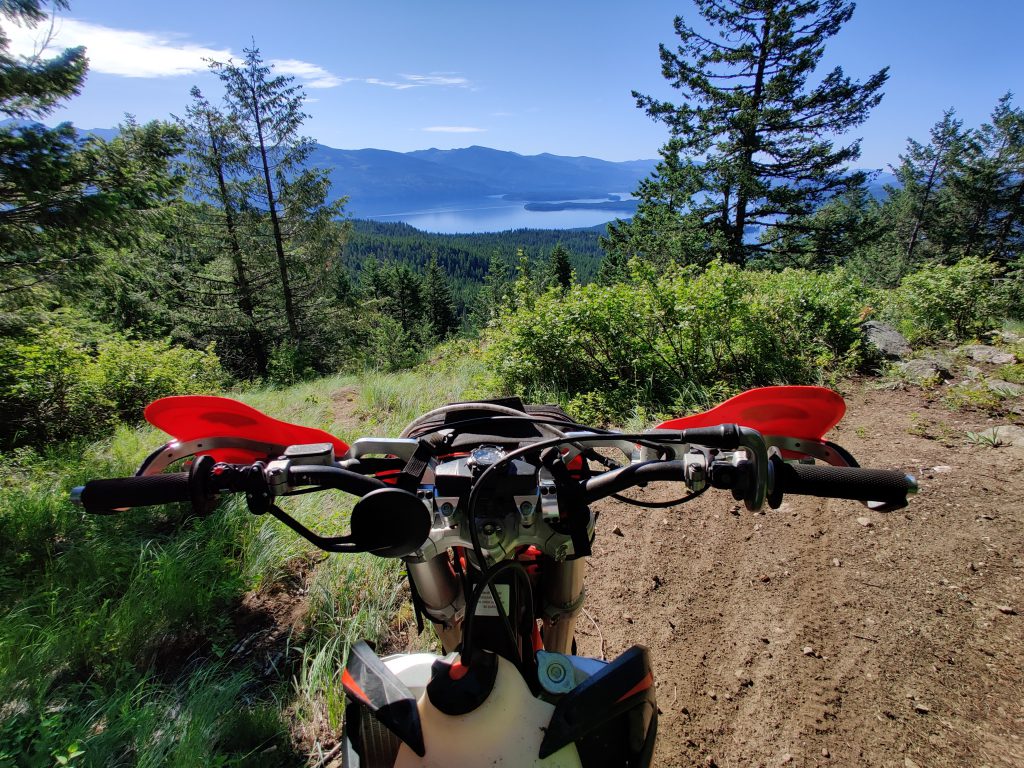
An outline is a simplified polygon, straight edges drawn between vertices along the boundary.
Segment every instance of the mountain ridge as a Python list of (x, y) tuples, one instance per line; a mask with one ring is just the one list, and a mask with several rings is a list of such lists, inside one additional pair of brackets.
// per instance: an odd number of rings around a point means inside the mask
[[(456, 205), (466, 208), (521, 203), (539, 210), (590, 209), (607, 211), (610, 218), (632, 216), (637, 204), (630, 196), (641, 180), (653, 173), (658, 161), (654, 159), (610, 161), (584, 155), (569, 156), (546, 153), (528, 155), (476, 145), (455, 149), (430, 148), (405, 152), (373, 148), (343, 149), (315, 143), (308, 164), (326, 170), (331, 183), (331, 199), (347, 196), (346, 213), (356, 219), (400, 215), (408, 211)], [(893, 174), (878, 172), (867, 188), (877, 200), (885, 197), (884, 185), (895, 183)], [(117, 134), (116, 128), (78, 129), (80, 133), (108, 140)]]

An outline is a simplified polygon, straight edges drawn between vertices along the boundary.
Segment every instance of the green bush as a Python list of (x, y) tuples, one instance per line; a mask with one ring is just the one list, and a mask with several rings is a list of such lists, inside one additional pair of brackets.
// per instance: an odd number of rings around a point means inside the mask
[(132, 341), (121, 338), (99, 343), (93, 362), (93, 369), (103, 396), (116, 405), (116, 416), (127, 421), (137, 420), (148, 403), (157, 398), (172, 395), (207, 393), (221, 388), (225, 382), (225, 375), (212, 346), (203, 351), (174, 346), (162, 341)]
[(841, 270), (823, 274), (791, 269), (779, 273), (749, 272), (716, 262), (704, 270), (674, 267), (658, 276), (635, 262), (633, 278), (627, 283), (573, 287), (566, 295), (552, 291), (538, 297), (533, 306), (505, 314), (491, 325), (486, 356), (502, 390), (528, 395), (540, 392), (558, 392), (578, 410), (624, 415), (638, 406), (663, 405), (678, 410), (712, 404), (723, 396), (757, 385), (818, 382), (830, 375), (851, 370), (860, 360), (859, 316), (865, 301), (864, 291)]
[(104, 397), (96, 377), (92, 375), (92, 359), (87, 351), (67, 330), (52, 328), (40, 333), (29, 341), (20, 342), (7, 340), (0, 344), (0, 407), (2, 438), (5, 443), (42, 445), (78, 434), (95, 434), (109, 423), (113, 404)]
[(930, 266), (904, 278), (897, 289), (888, 294), (884, 312), (911, 343), (933, 343), (939, 341), (963, 341), (979, 337), (985, 332), (1000, 326), (1006, 303), (1004, 294), (996, 288), (995, 281), (999, 267), (984, 259), (968, 257), (950, 266)]
[(162, 396), (213, 391), (225, 383), (224, 373), (212, 348), (204, 351), (189, 350), (158, 341), (131, 341), (119, 336), (103, 339), (90, 347), (65, 329), (49, 327), (24, 340), (4, 340), (0, 345), (0, 445), (44, 445), (76, 437), (96, 436), (109, 430), (117, 419), (137, 420), (147, 402)]

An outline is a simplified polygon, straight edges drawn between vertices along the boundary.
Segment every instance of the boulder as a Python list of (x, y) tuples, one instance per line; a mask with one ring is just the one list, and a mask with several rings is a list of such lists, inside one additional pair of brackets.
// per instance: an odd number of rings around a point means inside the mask
[(992, 431), (1001, 445), (1010, 446), (1024, 447), (1024, 427), (1017, 425), (1002, 425), (993, 428)]
[(1024, 394), (1024, 385), (997, 379), (987, 379), (986, 384), (990, 390), (1004, 397), (1016, 397)]
[(987, 345), (968, 345), (958, 348), (958, 352), (965, 355), (974, 361), (996, 365), (1012, 364), (1017, 362), (1016, 356), (1012, 353), (996, 347)]
[(867, 321), (862, 327), (868, 344), (877, 349), (885, 359), (900, 360), (909, 355), (912, 351), (910, 344), (902, 334), (892, 326), (878, 321)]
[(939, 356), (931, 355), (898, 362), (894, 365), (905, 374), (908, 379), (915, 382), (931, 382), (935, 383), (951, 379), (953, 375), (951, 370), (952, 366), (950, 361)]
[(994, 341), (1010, 344), (1016, 344), (1024, 341), (1024, 337), (1014, 332), (1003, 330), (995, 330), (990, 335)]

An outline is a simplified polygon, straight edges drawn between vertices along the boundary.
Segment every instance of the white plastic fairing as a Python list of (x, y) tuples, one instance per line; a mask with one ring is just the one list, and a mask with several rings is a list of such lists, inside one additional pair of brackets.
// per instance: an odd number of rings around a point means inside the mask
[[(418, 704), (426, 750), (423, 759), (402, 744), (394, 768), (467, 768), (471, 766), (502, 766), (506, 768), (582, 768), (575, 746), (570, 744), (544, 760), (538, 758), (541, 742), (555, 706), (533, 697), (515, 666), (503, 658), (498, 657), (498, 668), (494, 687), (488, 699), (475, 710), (465, 715), (452, 716), (442, 713), (431, 704), (425, 692), (419, 696)], [(394, 670), (394, 657), (386, 663)]]
[(410, 653), (408, 654), (397, 654), (382, 658), (384, 663), (417, 698), (421, 696), (430, 680), (432, 664), (436, 661), (442, 659), (450, 661), (457, 657), (457, 654), (453, 653), (446, 657), (435, 654), (425, 653)]

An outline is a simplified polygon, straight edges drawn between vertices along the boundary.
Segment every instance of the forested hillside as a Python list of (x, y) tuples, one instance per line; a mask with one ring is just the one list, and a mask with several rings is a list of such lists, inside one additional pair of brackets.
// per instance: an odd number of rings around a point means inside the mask
[(517, 230), (493, 233), (450, 235), (426, 233), (402, 223), (384, 223), (356, 219), (343, 251), (345, 264), (356, 278), (368, 259), (406, 264), (423, 273), (434, 258), (450, 280), (459, 313), (463, 315), (471, 311), (478, 293), (494, 263), (498, 271), (505, 270), (511, 275), (522, 255), (540, 268), (549, 258), (551, 251), (560, 243), (567, 251), (570, 264), (580, 282), (590, 282), (595, 278), (602, 256), (599, 240), (605, 228), (558, 230)]

